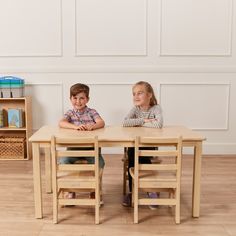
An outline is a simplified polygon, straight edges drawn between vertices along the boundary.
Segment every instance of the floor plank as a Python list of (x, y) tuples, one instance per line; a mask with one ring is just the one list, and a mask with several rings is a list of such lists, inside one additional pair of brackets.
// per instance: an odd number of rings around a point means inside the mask
[(147, 207), (140, 207), (140, 222), (137, 226), (133, 224), (133, 210), (122, 206), (122, 168), (121, 155), (105, 155), (106, 166), (104, 171), (103, 186), (104, 200), (105, 204), (101, 209), (100, 215), (101, 221), (101, 225), (94, 225), (94, 209), (86, 207), (60, 208), (59, 213), (59, 224), (55, 226), (52, 222), (52, 195), (45, 193), (44, 177), (43, 180), (43, 206), (44, 218), (39, 220), (34, 218), (33, 184), (32, 173), (32, 160), (28, 161), (0, 161), (0, 236), (19, 236), (27, 235), (32, 236), (70, 235), (83, 236), (91, 235), (93, 236), (104, 235), (127, 235), (131, 236), (148, 235), (160, 235), (166, 236), (171, 235), (212, 236), (236, 236), (236, 156), (204, 156), (202, 163), (201, 192), (201, 216), (198, 220), (191, 217), (191, 210), (192, 172), (193, 160), (191, 156), (183, 156), (183, 169), (181, 189), (181, 225), (175, 225), (173, 215), (170, 209), (165, 207), (160, 207), (156, 210), (152, 211)]

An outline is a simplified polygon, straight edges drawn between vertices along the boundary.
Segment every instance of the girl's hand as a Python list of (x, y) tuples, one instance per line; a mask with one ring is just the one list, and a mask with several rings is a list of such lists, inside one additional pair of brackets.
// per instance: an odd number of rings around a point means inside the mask
[(145, 124), (146, 123), (150, 122), (155, 121), (154, 117), (153, 119), (144, 119)]

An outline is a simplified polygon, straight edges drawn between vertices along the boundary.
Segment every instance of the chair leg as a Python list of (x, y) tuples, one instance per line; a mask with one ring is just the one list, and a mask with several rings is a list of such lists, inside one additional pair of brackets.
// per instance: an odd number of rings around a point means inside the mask
[(175, 220), (176, 224), (180, 224), (180, 192), (181, 191), (177, 190), (175, 192), (176, 203), (175, 210)]
[[(101, 198), (103, 194), (102, 187), (102, 181), (103, 173), (103, 169), (104, 168), (100, 169), (99, 175), (100, 179), (100, 198)], [(100, 205), (100, 200), (99, 203)]]
[(134, 184), (132, 182), (132, 189), (131, 202), (131, 206), (134, 207)]
[(134, 202), (134, 223), (137, 224), (138, 222), (138, 189), (133, 188), (132, 190), (133, 194), (132, 194), (133, 196), (134, 201), (133, 199)]
[(48, 193), (52, 193), (52, 172), (51, 155), (50, 148), (44, 148), (45, 152), (45, 176), (46, 180), (45, 182), (46, 188), (46, 192)]
[(138, 222), (138, 205), (135, 201), (134, 203), (134, 223), (137, 224)]
[(99, 191), (96, 191), (95, 206), (95, 224), (99, 224), (99, 215), (100, 201), (100, 193), (96, 193)]
[(126, 195), (127, 191), (126, 193), (127, 178), (127, 167), (126, 154), (124, 155), (123, 168), (123, 195)]
[(99, 185), (96, 186), (95, 193), (95, 224), (99, 224), (100, 222), (99, 223), (99, 218), (100, 202), (100, 197), (102, 193), (102, 181), (103, 169), (100, 169), (99, 176)]
[(123, 195), (126, 195), (126, 177), (124, 176), (125, 174), (123, 172)]
[(57, 192), (55, 191), (53, 191), (53, 223), (56, 224), (58, 223), (58, 205)]
[(180, 224), (180, 206), (177, 202), (177, 205), (175, 207), (175, 222), (176, 224)]

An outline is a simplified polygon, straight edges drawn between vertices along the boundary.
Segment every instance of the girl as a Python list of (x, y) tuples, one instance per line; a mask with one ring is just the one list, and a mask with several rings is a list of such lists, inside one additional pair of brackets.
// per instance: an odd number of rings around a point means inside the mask
[[(134, 107), (125, 118), (123, 122), (123, 127), (130, 127), (139, 126), (157, 128), (162, 128), (163, 122), (162, 113), (160, 105), (158, 105), (157, 100), (155, 96), (154, 91), (152, 87), (149, 83), (144, 81), (140, 81), (134, 85), (132, 90), (133, 92), (133, 99)], [(128, 148), (128, 168), (134, 167), (134, 148)], [(131, 192), (124, 197), (123, 202), (123, 206), (131, 206)], [(151, 164), (151, 157), (147, 157), (142, 159), (141, 157), (140, 162), (144, 164)], [(132, 178), (129, 172), (128, 174), (129, 178), (129, 189), (132, 193)], [(158, 194), (149, 192), (148, 195), (151, 198), (156, 198)], [(148, 206), (152, 209), (155, 209), (156, 206)]]

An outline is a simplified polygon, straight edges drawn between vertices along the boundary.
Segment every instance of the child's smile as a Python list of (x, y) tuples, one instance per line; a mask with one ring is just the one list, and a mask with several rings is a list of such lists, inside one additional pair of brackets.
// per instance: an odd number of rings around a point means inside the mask
[(84, 94), (86, 93), (82, 92), (76, 95), (77, 96), (72, 96), (71, 99), (72, 106), (73, 106), (75, 110), (83, 111), (87, 104), (89, 100), (89, 98)]

